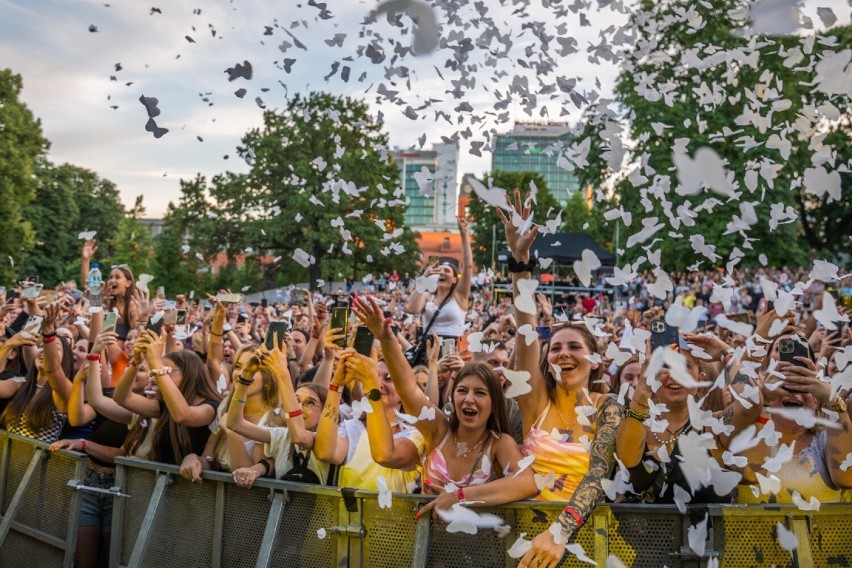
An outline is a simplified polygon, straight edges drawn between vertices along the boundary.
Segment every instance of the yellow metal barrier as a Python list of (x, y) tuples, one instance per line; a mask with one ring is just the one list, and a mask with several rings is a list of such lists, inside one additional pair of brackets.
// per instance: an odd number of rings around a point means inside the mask
[[(512, 530), (503, 539), (492, 530), (481, 530), (475, 535), (453, 534), (427, 517), (415, 521), (413, 514), (426, 497), (394, 494), (391, 508), (380, 508), (375, 493), (261, 479), (249, 490), (235, 487), (229, 474), (205, 471), (200, 485), (183, 480), (174, 466), (119, 457), (116, 480), (111, 559), (112, 567), (295, 567), (388, 568), (516, 566), (506, 552), (522, 532), (530, 538), (548, 528), (561, 506), (529, 501), (481, 511), (499, 515)], [(803, 511), (788, 505), (693, 506), (683, 515), (670, 506), (600, 505), (575, 539), (598, 566), (604, 566), (609, 555), (617, 556), (627, 566), (655, 568), (705, 566), (712, 561), (723, 567), (770, 566), (830, 567), (852, 565), (852, 505), (824, 504), (819, 511)], [(84, 477), (84, 456), (63, 452), (50, 456), (44, 444), (2, 433), (0, 437), (0, 512), (0, 566), (71, 566), (75, 542), (78, 481)], [(708, 529), (704, 555), (697, 557), (687, 543), (688, 528), (706, 517)], [(798, 538), (797, 550), (788, 553), (778, 543), (775, 531), (779, 521)], [(589, 566), (570, 554), (561, 566)]]

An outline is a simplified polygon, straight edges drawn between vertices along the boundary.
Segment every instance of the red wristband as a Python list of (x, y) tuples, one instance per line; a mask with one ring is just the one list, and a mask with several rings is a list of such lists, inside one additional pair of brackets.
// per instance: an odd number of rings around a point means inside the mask
[(338, 385), (333, 384), (329, 384), (328, 389), (329, 391), (334, 392), (339, 392), (341, 387)]
[(572, 507), (565, 507), (563, 511), (571, 515), (575, 520), (577, 522), (578, 528), (583, 525), (583, 518), (577, 510)]
[(318, 335), (312, 335), (312, 338), (316, 340), (319, 340), (320, 338), (320, 336)]
[(43, 344), (47, 344), (52, 342), (55, 341), (57, 336), (55, 335), (49, 337), (43, 338)]
[(100, 361), (100, 355), (98, 354), (88, 354), (87, 356), (87, 360), (90, 361), (96, 362)]
[(288, 418), (294, 418), (302, 415), (304, 411), (300, 408), (286, 414)]
[(81, 449), (82, 453), (87, 453), (87, 439), (86, 441), (85, 439), (81, 441)]
[(767, 424), (769, 420), (767, 417), (759, 416), (758, 416), (755, 421), (757, 423), (763, 425)]
[(455, 492), (456, 494), (457, 500), (460, 502), (465, 500), (464, 489), (463, 487), (458, 487)]

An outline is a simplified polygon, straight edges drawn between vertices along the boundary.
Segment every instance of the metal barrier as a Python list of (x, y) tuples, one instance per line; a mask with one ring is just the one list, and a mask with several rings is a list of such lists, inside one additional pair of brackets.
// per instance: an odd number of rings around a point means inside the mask
[[(506, 552), (522, 532), (530, 538), (547, 529), (562, 506), (528, 501), (479, 511), (499, 515), (512, 530), (504, 539), (491, 530), (480, 530), (475, 536), (449, 533), (444, 525), (425, 517), (414, 521), (415, 510), (427, 497), (394, 494), (391, 508), (380, 508), (376, 493), (260, 479), (250, 491), (235, 486), (229, 474), (205, 471), (202, 484), (191, 483), (180, 477), (176, 466), (119, 457), (116, 480), (110, 565), (114, 567), (292, 567), (391, 568), (516, 566)], [(575, 539), (598, 566), (605, 566), (608, 555), (616, 555), (627, 567), (706, 566), (712, 558), (721, 566), (786, 566), (815, 567), (852, 565), (852, 505), (824, 503), (819, 511), (803, 511), (788, 505), (693, 506), (682, 516), (674, 506), (600, 505)], [(59, 452), (49, 456), (44, 444), (0, 432), (0, 512), (0, 566), (72, 566), (79, 490), (77, 483), (84, 477), (85, 461), (80, 454)], [(704, 554), (698, 557), (687, 544), (689, 527), (706, 518), (708, 528)], [(797, 537), (797, 548), (791, 554), (779, 546), (775, 526), (780, 522)], [(567, 567), (589, 566), (571, 555), (561, 565)], [(325, 538), (319, 538), (318, 529), (325, 529)]]

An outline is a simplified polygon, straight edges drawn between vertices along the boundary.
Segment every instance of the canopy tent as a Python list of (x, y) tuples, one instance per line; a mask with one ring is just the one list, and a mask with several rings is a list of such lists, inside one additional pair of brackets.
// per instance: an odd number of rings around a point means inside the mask
[[(553, 259), (555, 264), (564, 265), (569, 265), (582, 258), (582, 254), (585, 249), (592, 250), (601, 262), (602, 267), (611, 267), (615, 266), (616, 259), (615, 255), (605, 251), (585, 232), (571, 232), (570, 233), (538, 234), (532, 248), (532, 257)], [(510, 251), (504, 250), (497, 253), (497, 261), (505, 263), (510, 255)]]

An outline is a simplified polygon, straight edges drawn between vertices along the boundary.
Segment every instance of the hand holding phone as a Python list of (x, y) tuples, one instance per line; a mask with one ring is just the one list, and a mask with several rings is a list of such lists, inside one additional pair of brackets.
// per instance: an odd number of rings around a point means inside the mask
[(374, 342), (374, 335), (366, 326), (362, 325), (357, 328), (357, 329), (354, 341), (354, 347), (357, 353), (369, 357), (372, 355), (372, 350)]
[(103, 324), (102, 331), (112, 332), (116, 331), (118, 316), (115, 312), (109, 311), (104, 314)]
[(650, 341), (652, 350), (655, 350), (659, 347), (664, 347), (679, 346), (679, 332), (678, 328), (667, 324), (664, 319), (659, 319), (649, 322), (649, 328), (651, 332), (651, 337)]
[(275, 338), (277, 335), (279, 351), (284, 349), (284, 343), (286, 328), (286, 322), (280, 321), (271, 321), (267, 330), (265, 341), (266, 350), (272, 351), (275, 347)]
[[(348, 325), (349, 307), (335, 307), (332, 309), (331, 322), (331, 329), (341, 329), (345, 335), (348, 330)], [(339, 347), (346, 347), (346, 337), (335, 342)]]

